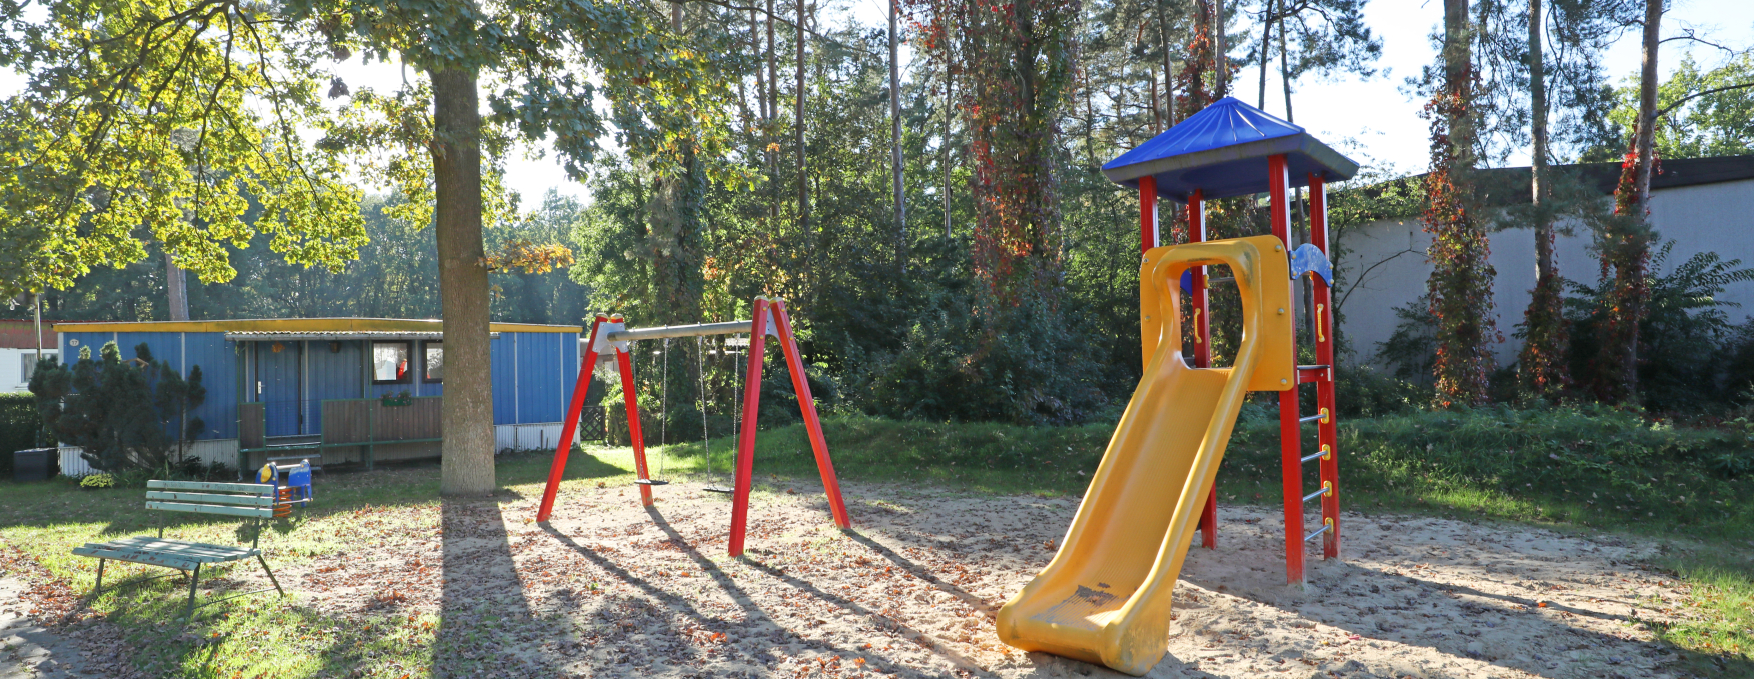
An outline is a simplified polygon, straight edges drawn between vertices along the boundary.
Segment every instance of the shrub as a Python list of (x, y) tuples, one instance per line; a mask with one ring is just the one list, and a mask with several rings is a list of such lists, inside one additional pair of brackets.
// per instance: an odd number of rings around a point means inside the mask
[(0, 478), (10, 478), (13, 464), (12, 455), (14, 451), (37, 447), (41, 425), (32, 400), (29, 394), (0, 393)]
[(119, 485), (113, 475), (106, 473), (101, 472), (97, 473), (89, 474), (80, 479), (79, 487), (83, 489), (105, 489), (114, 488)]
[(30, 387), (43, 423), (59, 441), (83, 448), (82, 457), (98, 471), (137, 469), (165, 470), (183, 459), (183, 444), (204, 428), (204, 421), (186, 415), (205, 399), (199, 366), (192, 367), (186, 380), (164, 362), (154, 361), (146, 344), (135, 347), (136, 359), (123, 361), (115, 341), (104, 344), (97, 360), (92, 359), (89, 347), (81, 349), (79, 360), (70, 366), (61, 366), (53, 359), (46, 359), (31, 378)]

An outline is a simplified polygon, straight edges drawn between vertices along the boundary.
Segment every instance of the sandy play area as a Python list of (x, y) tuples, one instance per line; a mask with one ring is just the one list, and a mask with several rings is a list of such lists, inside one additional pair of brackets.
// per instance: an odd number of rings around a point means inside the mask
[[(748, 562), (723, 557), (730, 502), (686, 483), (657, 488), (658, 504), (648, 513), (631, 487), (586, 488), (562, 494), (551, 527), (532, 524), (533, 499), (452, 504), (443, 511), (443, 533), (362, 546), (346, 569), (290, 572), (287, 579), (324, 609), (376, 614), (392, 610), (440, 612), (439, 663), (452, 676), (792, 676), (1107, 676), (1106, 669), (1002, 646), (990, 626), (994, 611), (1050, 558), (1075, 509), (1075, 499), (976, 496), (916, 488), (849, 484), (846, 489), (857, 530), (844, 536), (829, 524), (819, 486), (774, 483), (753, 504)], [(1349, 517), (1345, 562), (1316, 563), (1308, 590), (1287, 589), (1272, 516), (1259, 508), (1223, 507), (1220, 550), (1195, 549), (1177, 592), (1177, 618), (1168, 656), (1149, 676), (1542, 677), (1664, 677), (1664, 653), (1627, 615), (1662, 619), (1662, 608), (1679, 597), (1661, 577), (1632, 566), (1653, 548), (1617, 539), (1593, 541), (1553, 533), (1441, 520)]]
[[(634, 487), (578, 485), (561, 494), (551, 527), (533, 523), (535, 497), (363, 509), (339, 524), (356, 546), (344, 559), (307, 560), (279, 570), (300, 605), (351, 618), (436, 614), (434, 661), (437, 676), (691, 677), (926, 676), (1120, 676), (1100, 667), (1005, 647), (990, 623), (997, 608), (1049, 560), (1076, 507), (1076, 498), (981, 496), (915, 487), (845, 484), (856, 531), (844, 535), (830, 525), (819, 486), (765, 479), (753, 504), (748, 560), (723, 557), (730, 502), (686, 482), (659, 488), (656, 508), (641, 509)], [(1680, 596), (1663, 577), (1635, 566), (1655, 545), (1610, 538), (1587, 540), (1546, 531), (1428, 519), (1348, 516), (1345, 561), (1315, 564), (1307, 591), (1286, 588), (1274, 516), (1263, 508), (1225, 506), (1217, 551), (1194, 548), (1179, 588), (1169, 653), (1151, 677), (1663, 677), (1668, 656), (1628, 615), (1659, 620)], [(258, 573), (236, 568), (230, 586), (243, 586)]]

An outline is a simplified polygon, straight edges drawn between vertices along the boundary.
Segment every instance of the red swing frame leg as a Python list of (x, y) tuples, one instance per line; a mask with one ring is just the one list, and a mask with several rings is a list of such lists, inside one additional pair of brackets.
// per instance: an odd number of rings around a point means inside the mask
[(835, 524), (842, 529), (851, 528), (850, 518), (846, 509), (829, 453), (802, 362), (799, 348), (795, 341), (783, 300), (774, 300), (771, 304), (771, 312), (775, 318), (779, 340), (799, 403), (801, 412)]
[(756, 297), (748, 350), (748, 362), (744, 388), (743, 423), (738, 442), (731, 523), (727, 553), (734, 558), (743, 555), (748, 511), (748, 502), (752, 484), (753, 448), (757, 427), (756, 420), (759, 408), (761, 371), (765, 345), (768, 304), (767, 299)]
[[(625, 408), (636, 469), (636, 478), (640, 480), (649, 480), (648, 470), (643, 440), (643, 435), (637, 403), (636, 389), (630, 353), (617, 348), (616, 353), (623, 389)], [(653, 498), (650, 485), (636, 484), (639, 489), (642, 506), (653, 506)]]
[(587, 397), (590, 380), (599, 353), (595, 350), (597, 334), (601, 325), (609, 319), (599, 314), (593, 321), (589, 336), (588, 349), (581, 363), (568, 411), (560, 436), (536, 519), (539, 523), (548, 521), (551, 515), (554, 501), (566, 467), (584, 402)]

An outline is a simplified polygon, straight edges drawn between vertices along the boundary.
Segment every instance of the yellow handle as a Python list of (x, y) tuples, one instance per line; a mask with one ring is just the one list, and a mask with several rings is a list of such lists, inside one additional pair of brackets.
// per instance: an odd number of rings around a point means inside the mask
[(1323, 444), (1319, 447), (1323, 454), (1321, 459), (1326, 460), (1333, 459), (1333, 451), (1328, 444)]
[(1317, 303), (1316, 308), (1317, 312), (1316, 317), (1316, 328), (1319, 342), (1326, 342), (1325, 335), (1323, 328), (1324, 324), (1323, 310), (1325, 305)]
[(1324, 424), (1329, 423), (1331, 419), (1329, 410), (1325, 407), (1320, 409), (1320, 418), (1319, 422)]
[(1200, 332), (1200, 327), (1201, 310), (1195, 308), (1193, 318), (1193, 322), (1194, 344), (1204, 344)]

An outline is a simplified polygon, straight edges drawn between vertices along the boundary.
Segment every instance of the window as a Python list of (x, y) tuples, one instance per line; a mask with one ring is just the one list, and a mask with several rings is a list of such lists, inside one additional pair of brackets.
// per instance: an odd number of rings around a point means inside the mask
[(403, 341), (380, 341), (372, 343), (373, 384), (385, 384), (408, 383), (411, 377), (410, 367), (411, 342)]
[(444, 369), (444, 353), (442, 341), (428, 341), (423, 344), (423, 359), (424, 369), (423, 382), (438, 383), (443, 381)]
[(28, 383), (34, 373), (37, 362), (35, 352), (21, 354), (21, 376), (20, 383)]

